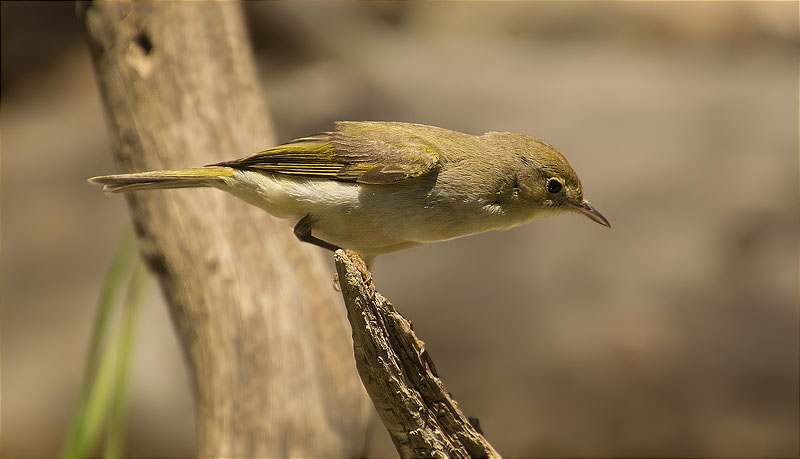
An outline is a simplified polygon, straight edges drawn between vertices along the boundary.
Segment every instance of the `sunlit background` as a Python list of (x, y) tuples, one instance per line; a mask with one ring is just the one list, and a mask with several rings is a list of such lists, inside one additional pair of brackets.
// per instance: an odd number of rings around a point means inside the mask
[[(379, 257), (375, 270), (377, 287), (413, 322), (447, 387), (467, 415), (477, 417), (489, 441), (505, 456), (798, 456), (798, 3), (729, 2), (693, 3), (337, 3), (248, 3), (246, 9), (266, 95), (281, 142), (331, 128), (334, 120), (398, 120), (431, 124), (474, 133), (504, 129), (540, 137), (561, 150), (581, 176), (588, 199), (612, 221), (611, 231), (581, 217), (557, 217), (505, 232), (490, 233)], [(89, 176), (115, 172), (90, 59), (70, 2), (2, 2), (2, 456), (49, 457), (58, 454), (83, 370), (93, 314), (105, 271), (128, 220), (124, 199), (108, 197), (84, 181)], [(159, 288), (152, 280), (135, 351), (126, 456), (192, 456), (195, 424), (186, 371)], [(381, 457), (397, 454), (376, 418), (368, 454)], [(220, 152), (220, 161), (253, 152)]]

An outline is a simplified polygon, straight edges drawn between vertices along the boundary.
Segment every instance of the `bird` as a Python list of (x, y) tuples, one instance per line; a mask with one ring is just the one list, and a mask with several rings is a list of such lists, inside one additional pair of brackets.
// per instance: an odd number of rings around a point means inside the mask
[(377, 256), (422, 245), (494, 230), (504, 230), (557, 214), (578, 213), (610, 229), (610, 222), (586, 200), (578, 176), (562, 154), (546, 142), (530, 136), (507, 132), (491, 132), (475, 135), (423, 124), (377, 121), (341, 121), (330, 131), (297, 139), (242, 158), (193, 168), (98, 176), (87, 180), (101, 185), (108, 194), (177, 188), (208, 187), (220, 189), (293, 224), (295, 236), (301, 241), (331, 250), (342, 248), (358, 252), (370, 267)]

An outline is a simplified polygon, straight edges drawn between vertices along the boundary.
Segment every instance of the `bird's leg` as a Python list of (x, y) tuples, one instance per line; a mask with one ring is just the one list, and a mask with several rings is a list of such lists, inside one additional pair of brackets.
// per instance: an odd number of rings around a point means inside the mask
[(300, 241), (312, 244), (322, 248), (335, 251), (341, 248), (313, 236), (312, 234), (312, 219), (310, 215), (305, 215), (294, 227), (294, 234)]
[[(294, 227), (294, 234), (300, 241), (308, 243), (333, 251), (340, 249), (341, 248), (313, 236), (312, 234), (312, 219), (310, 215), (305, 215)], [(338, 274), (336, 272), (333, 282), (333, 287), (337, 292), (341, 292), (341, 288), (339, 283)]]
[[(308, 243), (333, 251), (340, 249), (340, 247), (320, 239), (312, 235), (312, 225), (313, 221), (310, 215), (305, 215), (294, 227), (294, 234), (300, 241)], [(357, 266), (362, 275), (363, 280), (374, 289), (374, 283), (370, 267), (371, 263), (374, 261), (374, 257), (368, 257), (366, 262), (359, 254), (359, 258), (364, 263), (358, 263)], [(342, 291), (339, 282), (338, 273), (336, 273), (334, 279), (334, 289), (337, 291)]]

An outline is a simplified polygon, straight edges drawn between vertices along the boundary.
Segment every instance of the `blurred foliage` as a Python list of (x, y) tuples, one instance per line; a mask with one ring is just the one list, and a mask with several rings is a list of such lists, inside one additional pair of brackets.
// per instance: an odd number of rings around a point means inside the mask
[[(102, 435), (105, 430), (104, 457), (122, 457), (124, 440), (126, 407), (128, 387), (128, 371), (131, 359), (131, 352), (142, 295), (146, 287), (147, 274), (143, 264), (135, 251), (135, 245), (131, 230), (126, 230), (107, 273), (98, 303), (97, 311), (83, 379), (79, 392), (76, 408), (68, 431), (62, 456), (70, 458), (95, 456), (94, 452)], [(115, 315), (121, 315), (117, 328), (112, 335), (113, 320)]]

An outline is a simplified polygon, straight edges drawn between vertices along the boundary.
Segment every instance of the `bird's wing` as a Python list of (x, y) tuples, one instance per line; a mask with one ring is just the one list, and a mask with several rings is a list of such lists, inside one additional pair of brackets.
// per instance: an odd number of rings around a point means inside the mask
[(325, 178), (369, 184), (387, 184), (425, 175), (438, 167), (440, 163), (439, 149), (433, 144), (399, 123), (359, 122), (341, 122), (336, 124), (337, 130), (295, 140), (288, 143), (241, 159), (215, 164), (221, 166), (311, 177)]

